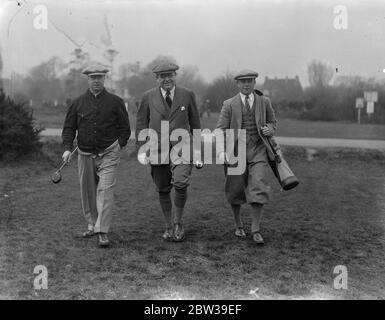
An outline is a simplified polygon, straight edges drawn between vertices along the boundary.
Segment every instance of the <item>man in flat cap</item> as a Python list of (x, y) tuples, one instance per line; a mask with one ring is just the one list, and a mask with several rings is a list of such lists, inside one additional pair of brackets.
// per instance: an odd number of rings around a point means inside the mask
[[(247, 203), (251, 205), (252, 209), (252, 222), (251, 229), (253, 241), (258, 244), (263, 244), (264, 240), (260, 232), (260, 224), (263, 206), (268, 203), (270, 189), (265, 180), (268, 166), (268, 157), (274, 160), (274, 154), (266, 138), (273, 135), (276, 128), (276, 121), (273, 108), (269, 99), (256, 90), (254, 92), (255, 80), (259, 73), (249, 70), (244, 70), (235, 76), (235, 79), (239, 90), (238, 94), (224, 102), (216, 128), (222, 129), (224, 134), (216, 137), (219, 141), (218, 158), (225, 163), (225, 171), (226, 175), (225, 184), (225, 191), (226, 197), (232, 208), (236, 227), (235, 232), (236, 237), (246, 238), (240, 211), (242, 204)], [(246, 137), (245, 141), (238, 141), (246, 144), (246, 154), (238, 155), (239, 161), (245, 161), (245, 172), (240, 175), (230, 175), (228, 170), (229, 160), (234, 153), (237, 153), (236, 149), (238, 140), (235, 138), (236, 142), (233, 150), (226, 150), (224, 141), (226, 129), (232, 129), (236, 131), (243, 128), (246, 132)]]
[[(158, 65), (153, 68), (153, 73), (155, 74), (158, 86), (145, 92), (141, 100), (137, 115), (136, 128), (136, 135), (138, 151), (138, 159), (142, 164), (146, 164), (150, 162), (145, 153), (141, 151), (141, 146), (147, 142), (140, 140), (140, 133), (144, 130), (151, 131), (151, 129), (160, 137), (156, 144), (156, 156), (154, 157), (161, 160), (151, 162), (151, 176), (156, 186), (159, 196), (160, 205), (165, 221), (166, 229), (163, 235), (164, 240), (184, 241), (185, 233), (182, 223), (182, 217), (187, 197), (187, 191), (194, 160), (188, 159), (180, 164), (173, 160), (172, 149), (176, 143), (170, 139), (171, 134), (181, 129), (185, 130), (191, 137), (193, 133), (193, 129), (200, 129), (200, 121), (194, 93), (188, 89), (175, 85), (176, 72), (179, 68), (176, 64), (167, 62)], [(172, 203), (170, 195), (173, 186), (175, 192), (174, 199), (175, 213), (173, 217), (172, 213)], [(161, 132), (166, 123), (169, 130)], [(168, 146), (166, 151), (161, 148), (164, 143)]]
[(73, 147), (73, 141), (77, 132), (78, 156), (78, 168), (82, 208), (84, 216), (88, 225), (87, 231), (83, 233), (83, 237), (90, 237), (98, 234), (98, 245), (103, 248), (109, 245), (107, 234), (110, 227), (114, 197), (114, 188), (116, 181), (116, 171), (120, 158), (120, 150), (126, 145), (131, 133), (128, 115), (123, 100), (119, 97), (107, 91), (104, 87), (105, 76), (109, 70), (99, 65), (92, 65), (84, 70), (83, 74), (87, 76), (89, 88), (85, 93), (73, 101), (67, 112), (62, 133), (63, 144), (65, 148), (63, 155), (63, 161), (67, 162), (71, 161), (71, 151)]

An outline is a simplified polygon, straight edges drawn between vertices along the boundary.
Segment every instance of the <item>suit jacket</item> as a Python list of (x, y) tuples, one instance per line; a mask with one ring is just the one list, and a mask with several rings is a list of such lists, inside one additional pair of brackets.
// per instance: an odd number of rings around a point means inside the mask
[[(237, 133), (239, 129), (242, 129), (242, 102), (239, 92), (237, 95), (225, 101), (224, 101), (218, 121), (217, 125), (217, 129), (221, 129), (216, 134), (217, 156), (221, 151), (225, 151), (230, 154), (234, 154), (234, 149), (236, 146), (239, 138)], [(255, 109), (255, 118), (258, 130), (258, 133), (262, 141), (266, 146), (269, 159), (274, 160), (274, 153), (266, 137), (261, 134), (261, 126), (267, 125), (275, 133), (276, 125), (276, 120), (273, 108), (272, 107), (270, 99), (258, 94), (254, 93)], [(234, 129), (236, 133), (234, 137), (225, 133), (225, 129)], [(227, 150), (225, 145), (226, 141), (230, 146), (234, 146), (232, 150)]]
[[(160, 87), (153, 88), (145, 92), (143, 96), (137, 113), (136, 126), (136, 142), (138, 150), (147, 141), (139, 141), (138, 138), (140, 131), (148, 129), (152, 129), (156, 132), (159, 139), (158, 142), (158, 155), (161, 151), (160, 146), (162, 142), (169, 141), (171, 133), (176, 129), (185, 129), (189, 134), (190, 141), (192, 146), (192, 139), (193, 129), (201, 129), (199, 114), (194, 93), (190, 90), (176, 85), (171, 109), (166, 103), (161, 93)], [(169, 133), (161, 135), (161, 121), (168, 121), (169, 125)], [(178, 143), (170, 141), (170, 147)]]

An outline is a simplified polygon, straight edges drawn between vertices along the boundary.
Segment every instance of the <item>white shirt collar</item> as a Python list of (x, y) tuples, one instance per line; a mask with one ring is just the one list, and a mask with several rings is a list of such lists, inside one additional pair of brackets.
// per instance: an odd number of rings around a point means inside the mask
[[(253, 105), (254, 101), (254, 96), (253, 92), (249, 94), (249, 101), (250, 109)], [(245, 95), (240, 92), (240, 94), (239, 92), (243, 105), (245, 105), (245, 101), (246, 95)]]
[(102, 90), (95, 94), (95, 93), (90, 90), (91, 94), (96, 98), (104, 89), (102, 89)]
[[(173, 101), (174, 98), (175, 90), (175, 84), (172, 89), (170, 91), (170, 97)], [(163, 98), (166, 98), (166, 90), (164, 90), (161, 86), (161, 90)]]

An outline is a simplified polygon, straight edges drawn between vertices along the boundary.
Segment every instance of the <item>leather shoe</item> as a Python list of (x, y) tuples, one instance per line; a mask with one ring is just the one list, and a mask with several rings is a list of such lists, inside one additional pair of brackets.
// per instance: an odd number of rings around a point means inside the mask
[(106, 233), (99, 233), (98, 236), (98, 246), (101, 247), (108, 247), (110, 243)]
[(256, 244), (261, 245), (265, 244), (264, 243), (264, 241), (262, 235), (258, 232), (253, 232), (253, 240)]
[(181, 223), (177, 223), (175, 224), (174, 225), (174, 241), (179, 242), (184, 240), (185, 236), (185, 232), (182, 224)]
[(246, 236), (246, 234), (243, 227), (240, 227), (236, 228), (235, 232), (235, 236), (239, 237), (240, 238), (245, 238)]
[(173, 239), (173, 229), (171, 228), (167, 228), (163, 234), (162, 236), (163, 240), (168, 241), (174, 240)]
[(82, 236), (84, 238), (88, 238), (93, 236), (96, 235), (96, 234), (93, 229), (94, 228), (93, 225), (88, 225), (88, 230), (83, 233)]

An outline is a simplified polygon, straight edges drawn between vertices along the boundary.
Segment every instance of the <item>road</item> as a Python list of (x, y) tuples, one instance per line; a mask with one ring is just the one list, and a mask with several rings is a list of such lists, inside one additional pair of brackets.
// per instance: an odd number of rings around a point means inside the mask
[[(314, 138), (292, 137), (277, 137), (278, 142), (282, 145), (296, 146), (313, 147), (331, 147), (350, 148), (373, 149), (381, 150), (385, 150), (385, 140), (369, 140), (347, 139)], [(40, 134), (44, 137), (50, 137), (61, 136), (61, 129), (56, 129), (50, 128), (45, 130)], [(131, 139), (135, 138), (134, 137), (134, 132), (132, 132)]]

